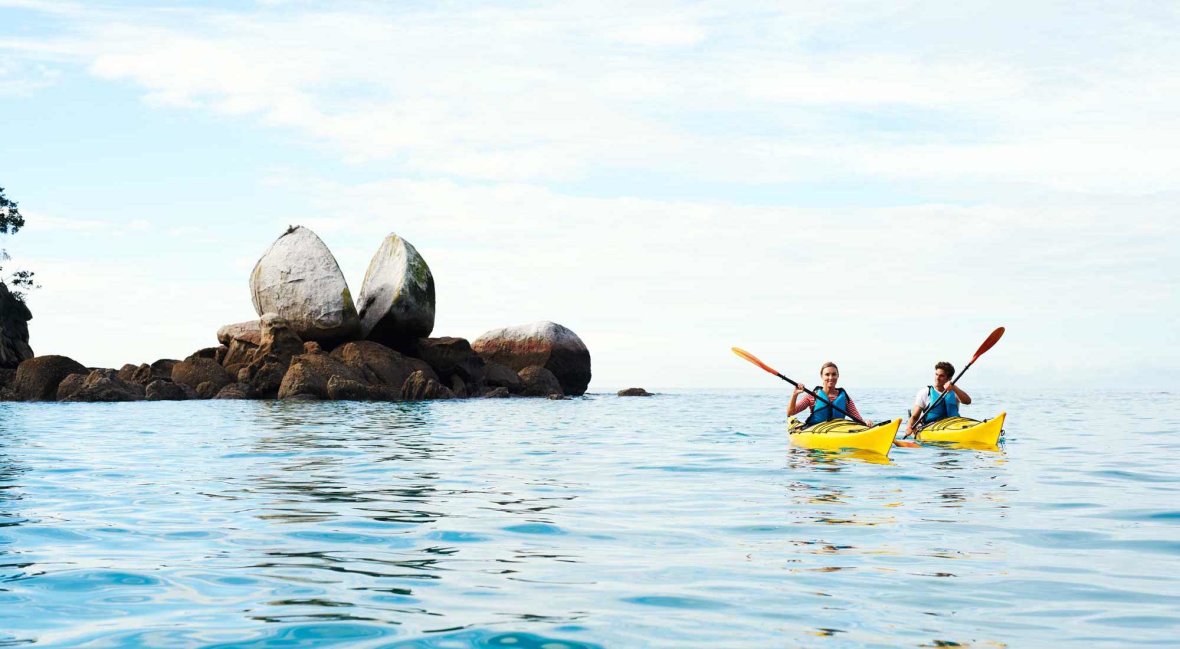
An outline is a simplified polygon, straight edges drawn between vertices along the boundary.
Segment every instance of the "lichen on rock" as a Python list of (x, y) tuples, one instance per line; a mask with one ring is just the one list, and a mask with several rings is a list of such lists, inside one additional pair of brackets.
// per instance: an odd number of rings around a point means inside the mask
[(434, 326), (436, 297), (434, 279), (426, 262), (411, 244), (392, 232), (384, 240), (368, 266), (360, 294), (360, 317), (362, 337), (397, 349), (416, 339), (429, 336)]

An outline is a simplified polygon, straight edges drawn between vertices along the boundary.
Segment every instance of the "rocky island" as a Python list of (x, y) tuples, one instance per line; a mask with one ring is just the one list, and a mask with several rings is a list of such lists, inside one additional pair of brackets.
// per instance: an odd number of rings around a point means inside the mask
[(333, 254), (310, 228), (292, 226), (269, 247), (255, 265), (249, 283), (256, 319), (225, 325), (216, 332), (217, 345), (198, 350), (183, 359), (160, 359), (150, 363), (124, 365), (119, 369), (86, 367), (71, 358), (57, 355), (34, 356), (28, 342), (29, 309), (0, 283), (0, 401), (119, 401), (209, 399), (272, 399), (402, 401), (465, 398), (543, 397), (560, 398), (584, 395), (591, 377), (590, 351), (571, 329), (548, 321), (491, 330), (472, 342), (460, 337), (432, 337), (436, 306), (434, 278), (425, 260), (409, 242), (392, 233), (385, 238), (368, 266), (359, 296), (359, 309)]

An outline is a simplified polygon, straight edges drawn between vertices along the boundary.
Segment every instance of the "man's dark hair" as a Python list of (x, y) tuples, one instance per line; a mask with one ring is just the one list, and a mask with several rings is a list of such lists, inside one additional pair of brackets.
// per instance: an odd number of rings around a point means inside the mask
[(937, 370), (943, 370), (948, 377), (953, 377), (955, 371), (953, 365), (950, 363), (945, 361), (941, 361), (936, 363), (937, 364), (933, 367)]

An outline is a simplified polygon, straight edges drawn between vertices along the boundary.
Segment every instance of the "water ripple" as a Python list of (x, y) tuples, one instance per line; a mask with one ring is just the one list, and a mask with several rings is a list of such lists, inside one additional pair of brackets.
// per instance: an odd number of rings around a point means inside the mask
[[(201, 402), (118, 404), (0, 404), (0, 646), (369, 647), (582, 649), (605, 646), (1122, 646), (1172, 644), (1180, 627), (1180, 517), (1179, 395), (1157, 395), (1127, 409), (1126, 397), (1084, 393), (994, 395), (980, 390), (971, 413), (1011, 412), (1006, 441), (999, 449), (898, 448), (888, 460), (855, 453), (814, 453), (788, 447), (782, 419), (783, 393), (667, 392), (647, 401), (596, 395), (570, 401), (508, 400), (396, 404), (353, 403)], [(858, 407), (876, 419), (913, 396), (909, 390), (857, 390)]]

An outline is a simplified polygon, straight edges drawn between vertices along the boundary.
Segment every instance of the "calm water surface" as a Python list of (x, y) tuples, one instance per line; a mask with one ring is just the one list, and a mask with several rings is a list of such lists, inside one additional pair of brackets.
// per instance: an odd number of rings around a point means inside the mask
[[(562, 648), (671, 646), (1085, 646), (1177, 645), (1180, 629), (1180, 399), (1174, 394), (984, 394), (964, 413), (980, 418), (1008, 410), (1006, 442), (999, 452), (935, 448), (895, 449), (888, 464), (789, 449), (784, 428), (785, 393), (685, 392), (645, 399), (595, 395), (569, 401), (501, 400), (402, 404), (242, 402), (103, 404), (0, 404), (0, 646), (297, 647), (301, 646)], [(871, 418), (901, 414), (914, 388), (855, 392), (860, 409)]]

